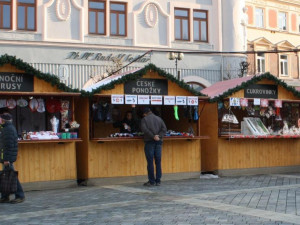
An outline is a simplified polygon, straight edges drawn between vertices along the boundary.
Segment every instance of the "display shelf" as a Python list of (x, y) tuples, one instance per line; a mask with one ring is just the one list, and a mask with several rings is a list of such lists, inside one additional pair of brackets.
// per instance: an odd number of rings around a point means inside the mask
[(296, 138), (300, 138), (300, 135), (222, 135), (218, 137), (220, 138), (229, 139), (281, 139)]
[[(123, 141), (128, 141), (143, 140), (143, 137), (109, 137), (105, 138), (91, 138), (91, 141), (102, 143), (102, 142), (106, 142)], [(207, 136), (196, 136), (192, 137), (184, 136), (167, 136), (162, 140), (166, 141), (171, 140), (196, 140), (205, 139), (209, 139), (209, 137)]]
[(61, 143), (76, 142), (80, 142), (83, 140), (79, 138), (75, 139), (58, 139), (42, 140), (19, 140), (18, 143), (20, 144), (24, 144), (41, 143)]

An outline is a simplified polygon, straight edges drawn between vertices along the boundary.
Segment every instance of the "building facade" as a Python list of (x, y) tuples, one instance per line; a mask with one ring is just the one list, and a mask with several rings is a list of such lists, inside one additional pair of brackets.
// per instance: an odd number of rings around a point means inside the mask
[[(249, 68), (248, 73), (250, 75), (267, 72), (267, 71), (291, 85), (296, 86), (300, 85), (299, 79), (300, 77), (300, 58), (299, 52), (289, 52), (287, 51), (298, 50), (300, 46), (300, 1), (294, 0), (266, 0), (262, 1), (254, 0), (246, 0), (246, 5), (248, 17), (247, 36), (249, 51), (258, 51), (258, 53), (248, 55)], [(263, 52), (274, 51), (274, 53), (265, 53)]]
[[(197, 87), (206, 87), (215, 82), (234, 77), (239, 75), (240, 63), (246, 60), (245, 55), (227, 54), (218, 54), (217, 52), (228, 51), (243, 51), (246, 47), (246, 27), (244, 22), (245, 12), (245, 0), (239, 0), (180, 0), (176, 1), (166, 0), (159, 1), (151, 0), (141, 1), (137, 0), (42, 0), (0, 0), (0, 54), (10, 54), (22, 59), (40, 71), (58, 76), (63, 82), (73, 88), (81, 88), (86, 84), (96, 82), (121, 68), (120, 73), (143, 67), (150, 62), (172, 74), (176, 75), (179, 70), (181, 77)], [(176, 57), (171, 61), (167, 56), (167, 52), (184, 52), (184, 59)], [(215, 54), (208, 54), (204, 52), (216, 52)]]

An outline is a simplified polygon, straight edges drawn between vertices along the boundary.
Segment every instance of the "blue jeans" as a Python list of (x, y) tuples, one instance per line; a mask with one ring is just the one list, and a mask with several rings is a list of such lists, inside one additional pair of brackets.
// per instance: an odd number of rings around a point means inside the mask
[[(151, 184), (157, 183), (160, 183), (161, 175), (162, 177), (161, 163), (162, 143), (162, 141), (156, 141), (152, 140), (154, 141), (146, 141), (145, 144), (144, 149), (147, 162), (148, 179)], [(155, 160), (156, 172), (156, 179), (154, 175), (154, 170), (153, 159)]]
[[(15, 198), (23, 198), (25, 197), (23, 189), (19, 181), (19, 179), (17, 179), (17, 192), (15, 194)], [(1, 198), (8, 198), (9, 196), (10, 195), (5, 195), (1, 193)], [(10, 167), (14, 170), (14, 168), (13, 163), (10, 163)], [(4, 169), (4, 163), (2, 168)]]

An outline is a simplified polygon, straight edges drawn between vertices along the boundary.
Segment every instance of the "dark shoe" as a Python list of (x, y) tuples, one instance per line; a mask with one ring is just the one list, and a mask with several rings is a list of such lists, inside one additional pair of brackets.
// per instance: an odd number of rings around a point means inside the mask
[(149, 181), (145, 183), (144, 182), (144, 186), (155, 186), (155, 184), (154, 183), (150, 183), (150, 181)]
[(0, 199), (0, 203), (9, 203), (10, 201), (8, 197), (4, 198), (2, 198)]
[(161, 184), (161, 182), (156, 182), (156, 186), (160, 186)]
[(13, 200), (9, 202), (13, 204), (21, 203), (25, 201), (25, 198), (16, 198)]

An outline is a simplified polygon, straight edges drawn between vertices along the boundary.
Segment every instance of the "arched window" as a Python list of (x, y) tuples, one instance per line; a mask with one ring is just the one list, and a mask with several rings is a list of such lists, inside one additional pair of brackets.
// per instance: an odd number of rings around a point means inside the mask
[(188, 82), (189, 86), (195, 90), (199, 92), (203, 89), (206, 88), (205, 86), (197, 82)]

